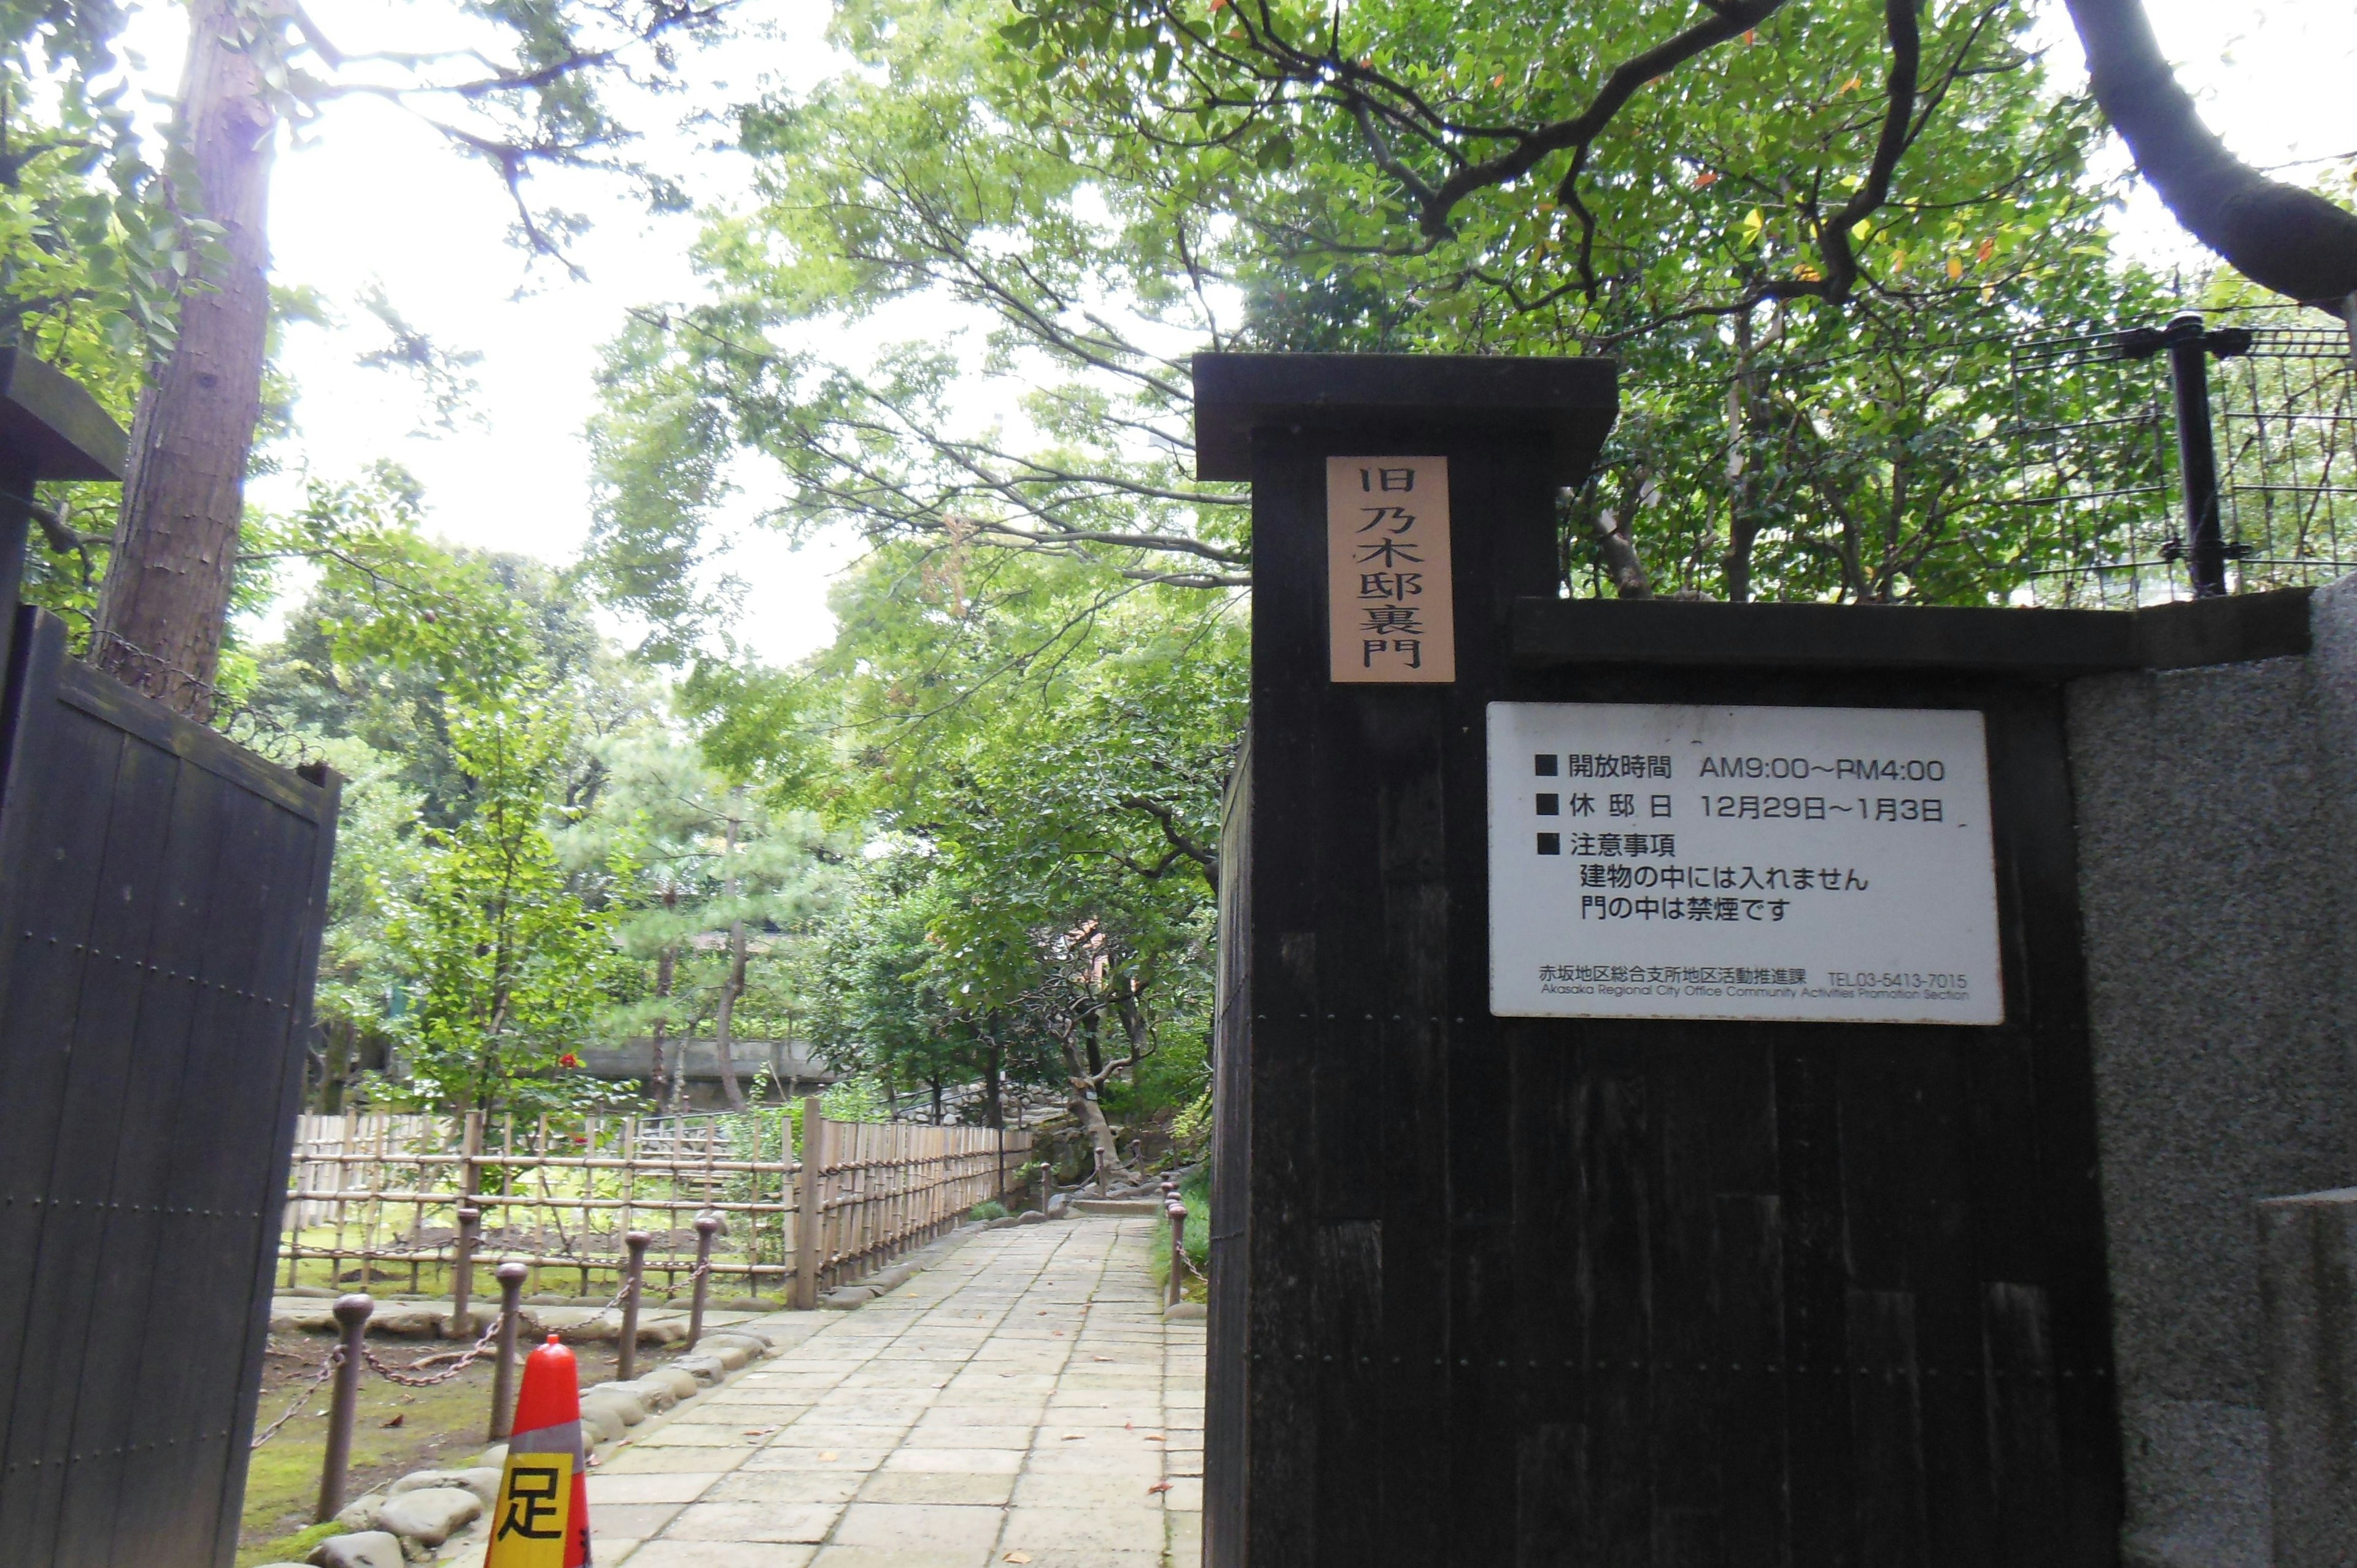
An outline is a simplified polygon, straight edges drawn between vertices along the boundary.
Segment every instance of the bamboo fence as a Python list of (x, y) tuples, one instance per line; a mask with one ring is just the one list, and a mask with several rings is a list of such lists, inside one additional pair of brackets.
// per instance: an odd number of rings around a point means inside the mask
[(438, 1294), (448, 1291), (458, 1259), (458, 1208), (468, 1203), (482, 1215), (471, 1261), (479, 1289), (503, 1261), (530, 1265), (527, 1292), (552, 1294), (557, 1283), (576, 1283), (579, 1298), (611, 1296), (626, 1262), (625, 1233), (649, 1231), (648, 1288), (678, 1294), (693, 1283), (699, 1214), (720, 1216), (710, 1266), (716, 1294), (808, 1299), (820, 1288), (858, 1277), (952, 1228), (978, 1203), (1003, 1196), (1030, 1155), (1028, 1130), (824, 1122), (807, 1101), (802, 1122), (821, 1135), (819, 1169), (809, 1186), (783, 1112), (677, 1118), (363, 1115), (300, 1117), (293, 1156), (279, 1276), (285, 1285), (353, 1285)]

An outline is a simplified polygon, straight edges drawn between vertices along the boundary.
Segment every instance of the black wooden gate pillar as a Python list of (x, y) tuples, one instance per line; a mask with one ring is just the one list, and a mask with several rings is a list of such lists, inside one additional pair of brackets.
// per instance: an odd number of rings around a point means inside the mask
[[(1195, 362), (1200, 474), (1254, 484), (1254, 665), (1249, 736), (1225, 825), (1205, 1508), (1206, 1561), (1215, 1568), (1566, 1564), (2093, 1564), (2115, 1562), (2119, 1481), (2059, 672), (2130, 659), (2126, 619), (2032, 612), (1563, 602), (1555, 497), (1585, 475), (1615, 414), (1609, 360), (1207, 355)], [(1996, 929), (1978, 998), (2003, 950), (2003, 1021), (1804, 1023), (1491, 1014), (1490, 703), (1950, 709), (1981, 715), (1995, 830), (1980, 863)], [(1508, 839), (1570, 877), (1574, 839), (1549, 818), (1509, 823)], [(1689, 865), (1647, 833), (1648, 876)], [(1682, 831), (1703, 812), (1684, 773), (1675, 782)]]
[[(1515, 597), (1554, 591), (1556, 493), (1583, 477), (1615, 413), (1615, 365), (1608, 360), (1209, 355), (1196, 360), (1200, 474), (1254, 482), (1254, 585), (1248, 809), (1235, 813), (1224, 962), (1236, 973), (1221, 1023), (1212, 1367), (1206, 1449), (1208, 1562), (1218, 1564), (1501, 1563), (1457, 1535), (1462, 1519), (1512, 1519), (1517, 1461), (1501, 1402), (1490, 1438), (1471, 1442), (1466, 1423), (1526, 1378), (1508, 1346), (1510, 1150), (1498, 1114), (1512, 1086), (1485, 1008), (1479, 906), (1483, 703), (1507, 676), (1504, 629)], [(1337, 456), (1446, 457), (1453, 606), (1422, 605), (1421, 628), (1453, 609), (1454, 682), (1363, 685), (1329, 679), (1328, 457)], [(1430, 569), (1425, 560), (1372, 558), (1371, 571)]]

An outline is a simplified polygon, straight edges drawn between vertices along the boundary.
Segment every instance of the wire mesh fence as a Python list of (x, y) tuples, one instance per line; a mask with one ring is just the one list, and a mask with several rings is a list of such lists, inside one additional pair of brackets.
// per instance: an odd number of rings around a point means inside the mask
[[(2010, 350), (2012, 424), (1999, 434), (2016, 477), (2005, 504), (2031, 510), (2054, 541), (2044, 564), (2031, 574), (2034, 603), (2116, 608), (2193, 596), (2187, 477), (2169, 363), (2155, 327), (2140, 326), (2119, 330), (2019, 340)], [(2310, 312), (2268, 307), (2220, 314), (2208, 335), (2206, 401), (2216, 460), (2217, 512), (2230, 592), (2321, 584), (2357, 569), (2357, 388), (2349, 334)]]
[(1654, 594), (1813, 602), (2124, 607), (2222, 592), (2320, 585), (2357, 569), (2357, 378), (2349, 330), (2319, 312), (2279, 306), (2173, 315), (2166, 299), (2127, 305), (2115, 324), (2026, 333), (2003, 312), (1837, 334), (1781, 334), (1738, 356), (1725, 342), (1705, 342), (1677, 372), (1625, 378), (1620, 418), (1590, 483), (1564, 498), (1565, 591), (1580, 597), (1619, 595), (1632, 573)]

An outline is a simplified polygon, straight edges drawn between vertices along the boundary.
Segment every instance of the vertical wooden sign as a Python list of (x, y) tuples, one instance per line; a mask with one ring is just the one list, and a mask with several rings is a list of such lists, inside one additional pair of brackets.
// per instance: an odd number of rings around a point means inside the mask
[(1330, 679), (1338, 682), (1452, 682), (1456, 676), (1448, 467), (1445, 456), (1337, 456), (1328, 458), (1329, 592)]

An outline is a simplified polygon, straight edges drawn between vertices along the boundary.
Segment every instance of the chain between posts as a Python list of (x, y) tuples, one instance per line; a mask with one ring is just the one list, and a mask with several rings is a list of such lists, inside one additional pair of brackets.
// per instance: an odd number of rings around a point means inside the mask
[(493, 1349), (502, 1326), (503, 1315), (495, 1316), (470, 1349), (457, 1354), (453, 1365), (439, 1372), (424, 1376), (415, 1375), (419, 1368), (452, 1355), (449, 1351), (421, 1359), (403, 1369), (386, 1362), (363, 1345), (362, 1355), (369, 1368), (383, 1378), (403, 1387), (420, 1388), (438, 1386), (457, 1377)]
[(296, 1415), (317, 1391), (334, 1373), (343, 1359), (343, 1346), (339, 1342), (328, 1352), (309, 1382), (302, 1388), (282, 1414), (249, 1443), (250, 1450), (259, 1448), (271, 1440)]
[[(462, 1352), (442, 1352), (400, 1366), (381, 1358), (361, 1338), (358, 1351), (366, 1369), (406, 1389), (434, 1387), (452, 1381), (498, 1348), (512, 1316), (520, 1321), (522, 1315), (517, 1301), (523, 1269), (510, 1263), (500, 1271), (505, 1300), (473, 1345)], [(614, 1294), (587, 1319), (556, 1331), (560, 1340), (576, 1341), (607, 1314), (626, 1307), (621, 1331), (634, 1342), (636, 1323), (634, 1288), (642, 1284), (644, 1233), (633, 1233), (632, 1259)], [(281, 1414), (250, 1442), (250, 1450), (257, 1449), (274, 1438), (345, 1363), (348, 1346), (340, 1341), (323, 1357), (317, 1369)], [(707, 1215), (699, 1219), (700, 1256), (690, 1275), (696, 1293), (696, 1325), (699, 1328), (707, 1282), (713, 1271), (708, 1256), (712, 1234), (718, 1227), (717, 1219)], [(453, 1364), (431, 1375), (419, 1375), (422, 1368), (448, 1359)], [(634, 1359), (635, 1342), (624, 1353), (624, 1363)]]

